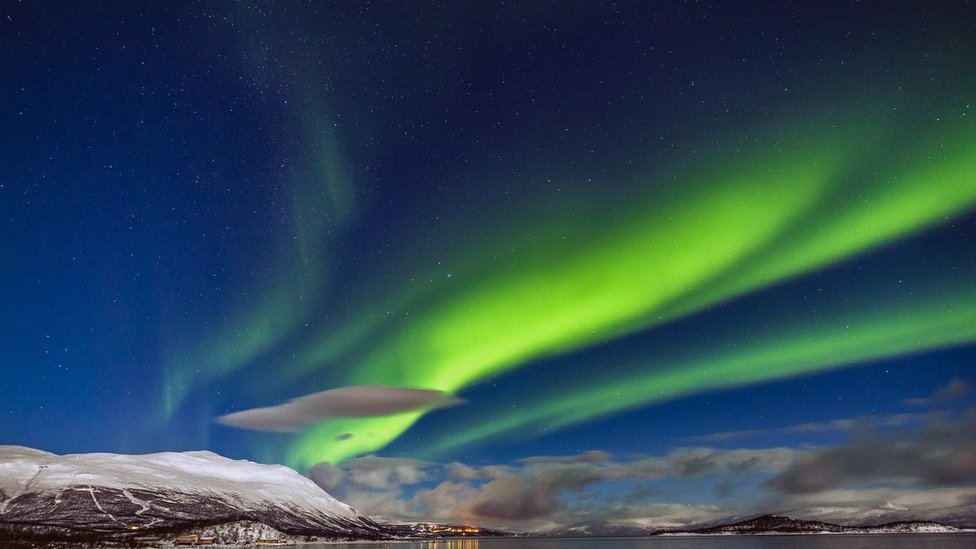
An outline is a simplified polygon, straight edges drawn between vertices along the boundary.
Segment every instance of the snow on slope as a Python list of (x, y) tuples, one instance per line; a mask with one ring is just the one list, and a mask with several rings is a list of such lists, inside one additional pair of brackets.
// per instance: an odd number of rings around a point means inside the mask
[(2, 514), (10, 500), (25, 492), (29, 483), (40, 471), (40, 461), (50, 454), (45, 452), (24, 447), (14, 446), (0, 446), (0, 514)]
[(244, 460), (232, 460), (208, 451), (184, 452), (170, 452), (142, 455), (100, 453), (59, 455), (19, 446), (0, 446), (0, 489), (10, 497), (22, 492), (29, 481), (31, 491), (57, 490), (69, 485), (89, 485), (120, 489), (165, 487), (170, 490), (192, 493), (224, 492), (231, 495), (241, 508), (246, 509), (271, 499), (283, 503), (352, 518), (357, 517), (355, 510), (331, 496), (307, 478), (284, 466), (260, 464)]
[(300, 533), (321, 532), (325, 535), (375, 536), (380, 534), (380, 527), (328, 494), (308, 479), (284, 466), (259, 464), (243, 460), (232, 460), (207, 451), (134, 455), (100, 453), (59, 455), (19, 446), (0, 446), (0, 524), (14, 524), (28, 528), (46, 527), (106, 531), (178, 527), (196, 523), (248, 520), (264, 523), (284, 531)]

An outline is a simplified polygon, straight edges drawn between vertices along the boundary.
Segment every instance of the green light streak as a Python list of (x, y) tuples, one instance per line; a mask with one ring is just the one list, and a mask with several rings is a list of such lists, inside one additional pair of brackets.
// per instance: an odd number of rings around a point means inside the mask
[(445, 435), (436, 444), (424, 447), (419, 454), (433, 454), (503, 434), (528, 436), (554, 430), (619, 411), (679, 398), (696, 392), (740, 386), (878, 359), (889, 358), (976, 340), (976, 290), (969, 280), (959, 279), (943, 287), (921, 292), (900, 303), (859, 303), (860, 308), (847, 311), (826, 311), (803, 318), (791, 317), (787, 327), (765, 337), (752, 330), (747, 338), (732, 338), (714, 342), (705, 350), (690, 358), (674, 360), (648, 359), (645, 363), (615, 366), (631, 373), (600, 380), (581, 380), (572, 387), (561, 387), (564, 392), (551, 391), (516, 411), (508, 410), (493, 416), (488, 420)]
[(906, 135), (939, 135), (937, 139), (924, 143), (898, 143), (873, 150), (856, 149), (863, 160), (859, 168), (844, 176), (848, 179), (835, 185), (830, 195), (768, 246), (755, 255), (675, 304), (663, 314), (670, 316), (682, 316), (734, 295), (744, 293), (779, 279), (803, 273), (912, 233), (931, 224), (945, 221), (973, 207), (976, 200), (976, 151), (972, 124), (959, 123), (938, 128), (914, 128)]
[[(803, 133), (803, 143), (775, 144), (716, 160), (706, 168), (678, 170), (678, 181), (646, 177), (648, 193), (634, 210), (606, 220), (608, 227), (570, 244), (553, 242), (554, 253), (506, 264), (428, 304), (366, 354), (348, 380), (349, 384), (376, 383), (457, 391), (491, 374), (502, 372), (536, 358), (559, 354), (650, 327), (825, 266), (958, 215), (976, 205), (976, 149), (972, 125), (963, 120), (953, 126), (900, 128), (904, 135), (929, 135), (920, 145), (893, 137), (870, 139), (826, 126)], [(948, 313), (938, 303), (914, 300), (873, 323), (850, 313), (855, 330), (840, 332), (833, 321), (782, 337), (745, 353), (703, 358), (665, 371), (606, 381), (571, 403), (545, 402), (465, 432), (440, 445), (461, 444), (539, 421), (553, 428), (657, 400), (693, 391), (750, 383), (870, 359), (950, 345), (975, 339), (973, 309)], [(383, 447), (402, 433), (419, 416), (327, 423), (308, 431), (289, 452), (290, 463), (301, 465), (340, 460)], [(886, 129), (875, 125), (868, 134), (879, 135)], [(344, 433), (354, 434), (349, 440), (336, 441)]]
[[(398, 374), (397, 383), (424, 384), (444, 390), (456, 390), (471, 381), (531, 357), (564, 351), (606, 338), (606, 330), (634, 320), (716, 274), (778, 234), (818, 192), (824, 169), (812, 165), (794, 174), (803, 192), (790, 192), (779, 183), (793, 157), (786, 158), (782, 165), (736, 177), (722, 189), (746, 189), (746, 193), (716, 191), (703, 187), (656, 208), (657, 215), (623, 225), (602, 236), (605, 244), (579, 249), (546, 263), (532, 262), (482, 282), (459, 297), (443, 302), (419, 323), (400, 333), (388, 349), (366, 363), (364, 376), (387, 376), (391, 364), (411, 365)], [(741, 226), (741, 231), (705, 235), (700, 227), (708, 220), (722, 226)], [(654, 220), (670, 219), (664, 231)], [(437, 364), (435, 368), (412, 367), (418, 364)], [(749, 195), (763, 198), (751, 202)], [(761, 210), (769, 215), (756, 217)]]

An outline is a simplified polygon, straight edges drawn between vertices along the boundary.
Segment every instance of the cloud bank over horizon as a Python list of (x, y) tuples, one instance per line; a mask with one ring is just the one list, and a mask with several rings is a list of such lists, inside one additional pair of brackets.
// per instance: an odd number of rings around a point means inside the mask
[[(834, 424), (848, 431), (851, 440), (845, 445), (816, 448), (721, 448), (704, 446), (676, 448), (664, 455), (615, 455), (598, 449), (569, 456), (534, 456), (500, 464), (440, 463), (414, 459), (371, 456), (351, 459), (336, 465), (322, 463), (310, 469), (308, 475), (325, 490), (366, 513), (396, 520), (423, 520), (472, 523), (520, 531), (549, 529), (584, 523), (607, 523), (654, 528), (684, 527), (712, 520), (775, 512), (806, 519), (828, 520), (844, 524), (873, 524), (913, 519), (936, 520), (959, 526), (970, 525), (976, 505), (976, 407), (957, 415), (931, 411), (920, 424), (899, 424), (892, 418), (857, 418)], [(810, 433), (805, 425), (784, 431)]]

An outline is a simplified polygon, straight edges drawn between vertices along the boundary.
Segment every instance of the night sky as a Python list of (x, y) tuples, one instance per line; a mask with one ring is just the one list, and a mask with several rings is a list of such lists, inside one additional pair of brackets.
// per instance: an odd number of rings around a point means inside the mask
[[(323, 2), (3, 3), (0, 14), (0, 441), (61, 453), (211, 450), (231, 457), (291, 465), (361, 511), (392, 518), (465, 521), (521, 529), (606, 520), (663, 527), (768, 511), (846, 523), (922, 518), (976, 525), (976, 4), (967, 1), (879, 2)], [(243, 429), (217, 422), (219, 417), (332, 390), (293, 433)], [(354, 396), (394, 388), (426, 389), (437, 403), (368, 413), (335, 400), (345, 387)]]

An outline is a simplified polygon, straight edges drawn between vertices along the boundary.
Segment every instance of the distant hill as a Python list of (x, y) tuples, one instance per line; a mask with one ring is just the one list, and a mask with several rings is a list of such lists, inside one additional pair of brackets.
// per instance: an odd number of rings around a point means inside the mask
[(900, 533), (951, 533), (965, 531), (959, 528), (930, 521), (898, 522), (872, 526), (843, 526), (827, 522), (803, 520), (777, 515), (763, 515), (758, 517), (729, 524), (697, 529), (658, 532), (663, 535), (678, 535), (682, 534), (703, 535), (724, 535), (747, 534), (755, 535), (768, 534), (839, 534)]
[(664, 530), (609, 522), (581, 523), (564, 526), (536, 533), (536, 535), (553, 537), (592, 536), (659, 536), (702, 535), (760, 535), (783, 534), (862, 534), (885, 533), (952, 533), (973, 531), (929, 521), (906, 521), (867, 526), (846, 526), (820, 521), (801, 520), (785, 516), (767, 514), (741, 521), (699, 528)]

